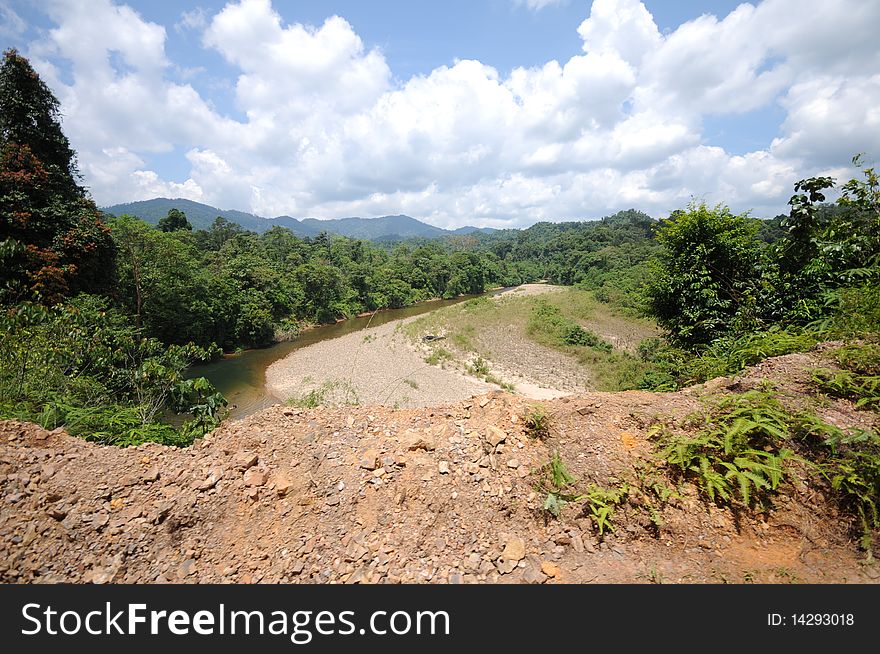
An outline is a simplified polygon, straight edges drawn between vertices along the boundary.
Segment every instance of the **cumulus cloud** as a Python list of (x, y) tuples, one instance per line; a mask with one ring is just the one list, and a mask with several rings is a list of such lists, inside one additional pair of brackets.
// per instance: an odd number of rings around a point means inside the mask
[[(229, 83), (242, 119), (232, 119), (174, 73), (187, 63), (168, 61), (166, 28), (111, 0), (88, 3), (49, 2), (46, 10), (56, 26), (28, 49), (37, 67), (61, 99), (67, 131), (79, 152), (83, 173), (97, 200), (103, 204), (162, 196), (178, 196), (261, 214), (328, 217), (406, 213), (442, 225), (522, 225), (541, 219), (591, 218), (634, 206), (659, 216), (698, 198), (769, 216), (783, 210), (796, 178), (842, 170), (855, 151), (880, 152), (880, 56), (871, 27), (880, 23), (880, 4), (844, 0), (834, 5), (816, 0), (768, 0), (756, 5), (743, 4), (725, 17), (705, 15), (661, 36), (651, 13), (638, 0), (596, 0), (577, 29), (584, 46), (566, 60), (502, 73), (480, 61), (462, 60), (404, 80), (396, 79), (381, 49), (369, 48), (343, 16), (329, 16), (321, 25), (288, 24), (269, 0), (237, 0), (213, 15), (197, 10), (183, 14), (174, 28), (199, 31), (205, 48), (217, 52), (237, 74)], [(701, 128), (705, 117), (739, 114), (771, 106), (780, 106), (786, 114), (777, 136), (761, 150), (735, 155), (708, 141)], [(188, 179), (168, 180), (145, 164), (151, 154), (185, 151)], [(59, 72), (68, 65), (74, 73), (69, 78)]]

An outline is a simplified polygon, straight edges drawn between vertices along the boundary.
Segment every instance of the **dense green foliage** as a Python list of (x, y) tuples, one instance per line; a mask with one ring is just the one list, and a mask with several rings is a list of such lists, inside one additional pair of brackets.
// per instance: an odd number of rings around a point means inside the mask
[[(807, 349), (818, 342), (836, 336), (850, 337), (876, 334), (880, 329), (880, 191), (875, 171), (866, 167), (862, 179), (853, 179), (841, 186), (841, 196), (835, 205), (824, 204), (824, 190), (835, 184), (830, 178), (813, 178), (797, 182), (790, 215), (775, 220), (772, 229), (746, 216), (733, 216), (727, 208), (692, 205), (688, 210), (674, 213), (658, 230), (658, 240), (663, 248), (655, 264), (651, 282), (647, 289), (651, 312), (667, 331), (667, 344), (651, 343), (642, 348), (643, 358), (656, 366), (641, 382), (640, 387), (664, 390), (734, 372), (769, 357)], [(763, 229), (765, 240), (756, 237)]]
[[(0, 308), (0, 416), (33, 420), (48, 427), (65, 426), (69, 432), (104, 442), (126, 445), (146, 441), (185, 445), (217, 425), (226, 402), (205, 379), (186, 380), (183, 374), (192, 361), (210, 358), (214, 353), (192, 345), (169, 347), (144, 333), (139, 320), (134, 325), (128, 316), (113, 306), (116, 299), (116, 245), (98, 210), (79, 183), (75, 155), (61, 129), (57, 100), (24, 58), (13, 50), (6, 52), (0, 72)], [(191, 419), (179, 428), (162, 419), (168, 414), (190, 414)]]
[(544, 279), (551, 283), (577, 286), (594, 292), (597, 299), (641, 315), (647, 308), (643, 289), (649, 274), (648, 262), (657, 252), (659, 247), (654, 235), (657, 223), (644, 213), (634, 210), (626, 210), (594, 222), (538, 223), (522, 231), (502, 231), (492, 234), (476, 234), (471, 237), (478, 249), (490, 251), (497, 256), (509, 285)]
[(112, 241), (96, 207), (78, 184), (75, 155), (60, 127), (58, 102), (27, 61), (13, 49), (5, 53), (0, 72), (0, 303), (34, 299), (50, 304), (82, 291), (106, 292), (112, 287), (113, 259)]
[(389, 252), (368, 242), (326, 235), (302, 239), (280, 226), (258, 235), (218, 217), (210, 230), (156, 229), (137, 219), (124, 216), (111, 220), (112, 234), (117, 247), (120, 301), (146, 333), (168, 343), (194, 342), (205, 347), (214, 342), (226, 350), (265, 345), (281, 338), (295, 336), (303, 325), (328, 322), (383, 308), (397, 308), (428, 299), (478, 293), (501, 282), (499, 264), (491, 254), (447, 250), (439, 242), (415, 246), (400, 244)]
[[(0, 326), (3, 334), (0, 349), (0, 415), (34, 420), (49, 428), (65, 425), (71, 433), (108, 443), (129, 444), (150, 440), (170, 444), (185, 444), (214, 427), (219, 420), (225, 402), (204, 379), (185, 379), (184, 372), (192, 362), (209, 358), (211, 353), (193, 345), (167, 347), (157, 340), (143, 338), (122, 313), (109, 307), (107, 300), (94, 296), (82, 295), (50, 309), (36, 303), (22, 303), (0, 315)], [(159, 420), (168, 412), (191, 414), (191, 420), (178, 429)]]

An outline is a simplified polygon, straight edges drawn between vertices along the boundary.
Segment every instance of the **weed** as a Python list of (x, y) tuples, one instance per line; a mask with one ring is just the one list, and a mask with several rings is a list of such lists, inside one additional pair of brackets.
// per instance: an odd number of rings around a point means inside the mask
[(532, 438), (543, 439), (549, 436), (550, 422), (550, 418), (543, 405), (531, 405), (522, 417), (523, 423), (527, 432)]
[(437, 365), (444, 361), (449, 360), (449, 361), (454, 360), (454, 355), (448, 350), (442, 347), (438, 347), (433, 350), (429, 356), (423, 360), (430, 365)]
[(409, 386), (415, 390), (416, 390), (420, 387), (416, 381), (409, 379), (405, 379), (403, 383), (404, 383)]
[(650, 571), (648, 576), (650, 583), (659, 585), (664, 583), (662, 577), (661, 573), (655, 568), (657, 567), (652, 567)]
[(863, 375), (847, 370), (837, 372), (824, 369), (820, 369), (813, 372), (813, 380), (821, 391), (830, 395), (851, 400), (855, 403), (857, 409), (866, 408), (876, 411), (880, 411), (880, 375)]
[(305, 408), (314, 408), (324, 405), (356, 405), (360, 403), (356, 389), (350, 382), (342, 380), (328, 380), (319, 387), (311, 390), (303, 395), (293, 397), (287, 400), (287, 405)]
[(554, 453), (550, 461), (543, 466), (541, 478), (538, 485), (538, 489), (546, 494), (543, 510), (553, 516), (558, 518), (563, 508), (567, 503), (579, 501), (585, 497), (572, 492), (571, 488), (576, 480), (569, 473), (559, 453)]
[(477, 356), (472, 363), (466, 366), (467, 370), (472, 374), (479, 377), (484, 377), (490, 375), (490, 370), (486, 361), (481, 356)]
[(714, 502), (731, 502), (738, 492), (740, 503), (749, 507), (753, 499), (778, 488), (785, 476), (785, 461), (794, 455), (792, 450), (783, 446), (790, 437), (789, 417), (777, 400), (760, 391), (751, 391), (738, 397), (724, 400), (705, 419), (706, 427), (693, 436), (674, 434), (662, 429), (654, 433), (659, 434), (661, 443), (660, 456), (670, 464), (677, 467), (683, 476), (695, 478), (701, 490)]
[(605, 529), (614, 530), (612, 520), (615, 508), (625, 500), (629, 492), (629, 485), (625, 483), (617, 487), (609, 489), (592, 484), (584, 497), (590, 512), (590, 517), (596, 525), (601, 536)]
[(880, 375), (880, 344), (868, 343), (859, 345), (853, 344), (838, 349), (835, 353), (835, 358), (840, 365), (847, 370), (863, 375), (871, 376)]

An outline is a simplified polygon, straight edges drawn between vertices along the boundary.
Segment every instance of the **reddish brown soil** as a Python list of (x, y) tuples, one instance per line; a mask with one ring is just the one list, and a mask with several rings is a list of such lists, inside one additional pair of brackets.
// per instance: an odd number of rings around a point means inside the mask
[[(607, 487), (626, 481), (638, 488), (638, 471), (654, 459), (649, 432), (658, 415), (679, 419), (704, 406), (704, 396), (743, 391), (771, 378), (785, 402), (801, 402), (811, 367), (820, 364), (821, 352), (771, 359), (734, 380), (721, 379), (677, 393), (595, 393), (545, 402), (552, 428), (548, 439), (531, 439), (525, 432), (521, 418), (531, 401), (505, 393), (482, 396), (446, 407), (397, 410), (374, 406), (305, 410), (277, 407), (220, 428), (188, 450), (149, 445), (126, 449), (94, 445), (60, 432), (15, 422), (0, 423), (0, 580), (7, 582), (242, 582), (246, 583), (407, 582), (581, 583), (664, 582), (875, 583), (880, 573), (857, 548), (851, 519), (842, 514), (825, 486), (795, 476), (765, 513), (720, 507), (705, 502), (690, 483), (680, 484), (680, 497), (660, 507), (661, 527), (654, 526), (638, 491), (614, 514), (614, 531), (599, 536), (582, 503), (567, 505), (559, 519), (547, 518), (541, 509), (545, 495), (535, 490), (542, 466), (558, 451), (582, 489), (594, 483)], [(876, 418), (843, 402), (825, 402), (816, 410), (827, 419), (844, 426), (871, 424)]]

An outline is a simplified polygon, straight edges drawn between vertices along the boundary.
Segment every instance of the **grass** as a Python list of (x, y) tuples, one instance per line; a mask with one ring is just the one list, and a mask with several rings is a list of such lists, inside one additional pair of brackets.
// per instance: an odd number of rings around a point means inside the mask
[(351, 383), (345, 380), (328, 380), (319, 387), (311, 390), (301, 395), (292, 397), (287, 400), (287, 405), (303, 408), (315, 408), (319, 406), (334, 405), (358, 405), (359, 401), (357, 391)]
[(435, 347), (430, 354), (423, 360), (430, 365), (439, 365), (446, 361), (454, 361), (455, 355), (448, 350), (442, 347)]
[[(436, 348), (425, 360), (432, 365), (456, 358), (492, 360), (492, 355), (479, 336), (513, 328), (516, 336), (529, 340), (537, 345), (561, 352), (571, 357), (574, 365), (582, 367), (595, 389), (612, 391), (636, 388), (652, 365), (635, 355), (634, 350), (638, 342), (656, 333), (656, 328), (650, 321), (619, 315), (609, 306), (597, 301), (591, 292), (575, 288), (567, 288), (561, 291), (535, 296), (511, 296), (494, 299), (478, 298), (424, 315), (406, 325), (403, 330), (411, 340), (417, 341), (425, 334), (443, 333), (451, 350)], [(634, 352), (614, 346), (595, 331), (601, 328), (604, 333), (614, 334)], [(483, 378), (489, 370), (478, 370), (474, 374)], [(505, 383), (497, 378), (487, 380), (505, 387)], [(493, 346), (503, 347), (503, 342)]]

